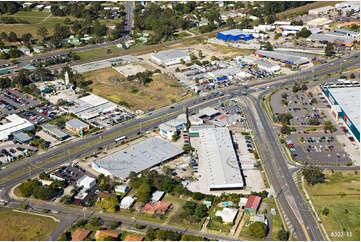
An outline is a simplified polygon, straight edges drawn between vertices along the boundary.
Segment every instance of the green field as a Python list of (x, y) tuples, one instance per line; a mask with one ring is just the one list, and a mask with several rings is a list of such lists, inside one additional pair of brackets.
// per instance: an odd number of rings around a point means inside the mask
[[(322, 184), (317, 184), (312, 186), (305, 184), (306, 189), (309, 194), (314, 205), (331, 240), (348, 240), (360, 241), (360, 177), (358, 172), (350, 171), (338, 171), (333, 173), (329, 171), (326, 175), (327, 182)], [(322, 214), (322, 212), (325, 208), (329, 208), (329, 213), (327, 216)]]
[(37, 241), (46, 240), (47, 238), (57, 225), (57, 222), (50, 218), (16, 212), (6, 208), (0, 208), (0, 240), (2, 241), (27, 240), (25, 241), (33, 240)]
[[(92, 49), (84, 51), (77, 52), (77, 53), (79, 56), (81, 61), (85, 61), (97, 59), (101, 58), (105, 58), (109, 57), (110, 58), (114, 56), (112, 55), (117, 55), (121, 54), (124, 50), (124, 49), (116, 47), (117, 46), (110, 46), (112, 47), (102, 48)], [(108, 51), (108, 50), (110, 50), (109, 54)]]

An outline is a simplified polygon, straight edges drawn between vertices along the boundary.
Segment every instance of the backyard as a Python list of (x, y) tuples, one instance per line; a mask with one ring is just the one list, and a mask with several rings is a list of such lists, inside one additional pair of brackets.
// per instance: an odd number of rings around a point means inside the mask
[(360, 241), (360, 179), (358, 171), (337, 171), (335, 172), (326, 172), (326, 183), (318, 184), (311, 186), (306, 183), (305, 186), (330, 238), (333, 240), (351, 240)]
[(39, 241), (46, 240), (51, 232), (54, 230), (58, 223), (52, 219), (47, 217), (43, 217), (31, 214), (27, 214), (18, 212), (15, 212), (10, 209), (0, 208), (0, 215), (1, 219), (0, 224), (0, 241), (9, 241), (20, 240), (31, 241), (29, 240)]

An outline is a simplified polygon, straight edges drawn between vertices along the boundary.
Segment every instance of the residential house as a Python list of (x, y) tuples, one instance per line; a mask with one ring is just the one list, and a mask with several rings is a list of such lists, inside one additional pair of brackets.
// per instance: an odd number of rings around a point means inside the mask
[(253, 195), (249, 196), (248, 200), (245, 206), (245, 210), (244, 208), (245, 213), (252, 214), (256, 214), (261, 202), (261, 197)]
[(145, 204), (144, 209), (144, 210), (146, 213), (155, 214), (165, 214), (171, 206), (171, 203), (160, 201), (156, 202), (158, 203), (149, 203)]
[(105, 237), (109, 237), (118, 238), (119, 235), (120, 234), (112, 231), (106, 230), (97, 230), (94, 237), (97, 239), (95, 240), (104, 239)]
[(82, 241), (89, 235), (91, 231), (83, 229), (79, 229), (79, 228), (75, 230), (72, 234), (72, 241)]

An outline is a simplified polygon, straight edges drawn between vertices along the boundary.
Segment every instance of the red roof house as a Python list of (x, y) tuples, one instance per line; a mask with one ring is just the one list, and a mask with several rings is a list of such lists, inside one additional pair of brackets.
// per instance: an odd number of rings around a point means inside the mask
[(170, 207), (171, 205), (171, 203), (160, 201), (156, 202), (158, 203), (149, 203), (145, 204), (144, 209), (145, 212), (152, 214), (165, 214)]
[(72, 234), (72, 241), (82, 241), (89, 235), (91, 231), (83, 229), (76, 229)]
[(245, 207), (244, 211), (247, 213), (252, 214), (256, 214), (257, 211), (261, 202), (261, 197), (253, 195), (250, 195), (248, 199), (246, 204)]

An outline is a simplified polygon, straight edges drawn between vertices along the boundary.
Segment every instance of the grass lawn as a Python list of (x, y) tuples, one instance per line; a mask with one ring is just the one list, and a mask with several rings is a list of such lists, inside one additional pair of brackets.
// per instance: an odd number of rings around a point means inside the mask
[(158, 108), (166, 106), (188, 97), (190, 94), (184, 97), (181, 96), (185, 91), (185, 89), (179, 85), (176, 81), (163, 74), (156, 74), (152, 76), (153, 81), (149, 83), (145, 86), (136, 80), (128, 81), (122, 75), (112, 68), (106, 68), (83, 74), (85, 79), (93, 81), (93, 83), (89, 86), (95, 94), (99, 95), (116, 103), (123, 105), (129, 106), (130, 109), (135, 110), (141, 109), (141, 110), (145, 111), (149, 108)]
[(243, 240), (262, 240), (257, 238), (256, 238), (252, 236), (252, 235), (249, 231), (249, 229), (248, 225), (250, 224), (249, 219), (250, 221), (251, 215), (249, 214), (244, 214), (243, 220), (244, 218), (245, 222), (245, 223), (240, 233), (240, 239)]
[(191, 34), (187, 32), (180, 32), (175, 34), (178, 40), (179, 39), (180, 39), (191, 36)]
[[(360, 240), (360, 177), (358, 171), (356, 175), (354, 171), (336, 171), (335, 173), (327, 172), (326, 175), (327, 182), (322, 184), (317, 184), (313, 186), (308, 185), (306, 181), (305, 187), (310, 196), (313, 203), (331, 240)], [(336, 236), (332, 237), (332, 232), (343, 232), (343, 236)], [(322, 214), (322, 212), (326, 206), (329, 210), (329, 214), (327, 216)], [(346, 233), (349, 235), (353, 236), (347, 236)]]
[[(102, 48), (92, 49), (84, 51), (77, 52), (77, 53), (79, 56), (81, 61), (85, 61), (90, 60), (101, 58), (106, 58), (108, 55), (110, 59), (114, 54), (121, 54), (124, 49), (116, 47), (117, 46), (110, 46), (112, 47)], [(111, 53), (108, 54), (108, 49), (110, 49)]]
[(277, 241), (278, 239), (277, 235), (278, 231), (282, 229), (283, 226), (281, 218), (274, 199), (270, 198), (267, 198), (263, 199), (263, 202), (268, 204), (269, 208), (270, 211), (272, 209), (270, 208), (275, 208), (277, 212), (276, 215), (272, 215), (272, 231), (270, 231), (272, 234), (272, 239), (273, 241)]
[(30, 214), (21, 213), (15, 212), (10, 209), (4, 208), (0, 208), (0, 241), (27, 240), (33, 240), (37, 241), (46, 240), (50, 233), (54, 230), (58, 223), (50, 218), (38, 216)]
[(217, 48), (217, 52), (218, 50), (221, 54), (225, 54), (234, 53), (234, 55), (247, 55), (255, 51), (254, 49), (243, 49), (227, 46), (220, 45), (214, 44), (211, 45), (218, 47)]

